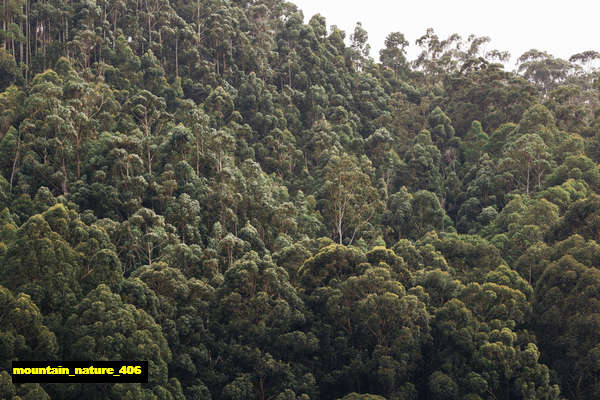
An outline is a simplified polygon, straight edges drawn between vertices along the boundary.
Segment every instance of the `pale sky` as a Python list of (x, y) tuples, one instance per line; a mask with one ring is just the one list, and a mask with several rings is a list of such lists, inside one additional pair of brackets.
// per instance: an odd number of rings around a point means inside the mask
[(290, 0), (303, 11), (306, 23), (315, 14), (319, 13), (326, 18), (328, 28), (334, 24), (346, 32), (347, 41), (358, 20), (368, 33), (372, 57), (379, 62), (379, 52), (388, 33), (396, 31), (402, 32), (410, 44), (407, 57), (412, 60), (419, 53), (414, 41), (424, 34), (427, 28), (432, 27), (441, 40), (453, 33), (458, 33), (465, 39), (471, 32), (477, 36), (489, 36), (492, 40), (485, 49), (509, 50), (513, 61), (530, 48), (546, 51), (557, 57), (568, 59), (571, 55), (590, 49), (600, 51), (600, 2), (593, 0), (544, 1), (536, 0), (421, 0), (395, 0)]

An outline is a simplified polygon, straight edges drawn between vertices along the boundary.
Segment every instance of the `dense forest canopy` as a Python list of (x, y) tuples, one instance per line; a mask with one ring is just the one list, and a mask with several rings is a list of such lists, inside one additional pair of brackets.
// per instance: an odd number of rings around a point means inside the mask
[[(600, 71), (595, 68), (600, 54), (590, 50), (564, 60), (534, 48), (519, 57), (516, 72), (505, 71), (506, 51), (484, 50), (489, 37), (439, 37), (432, 28), (412, 44), (399, 32), (390, 33), (376, 62), (370, 55), (368, 34), (360, 24), (348, 34), (316, 14), (307, 21), (296, 5), (282, 0), (1, 0), (0, 19), (0, 399), (53, 399), (372, 400), (600, 399)], [(12, 360), (149, 360), (148, 384), (13, 384), (8, 371)], [(406, 59), (408, 45), (421, 49), (415, 61)]]

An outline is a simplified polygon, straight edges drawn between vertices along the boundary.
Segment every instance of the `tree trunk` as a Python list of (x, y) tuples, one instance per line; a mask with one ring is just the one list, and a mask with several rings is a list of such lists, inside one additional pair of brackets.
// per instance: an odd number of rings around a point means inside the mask
[(178, 38), (176, 35), (175, 46), (175, 67), (176, 77), (180, 76), (178, 74)]
[(103, 40), (106, 41), (106, 31), (104, 27), (104, 23), (107, 19), (107, 14), (106, 9), (107, 1), (104, 2), (103, 13), (102, 22)]
[(148, 6), (148, 2), (146, 0), (146, 11), (148, 15), (148, 47), (150, 50), (151, 44), (151, 14)]
[(18, 132), (17, 135), (17, 147), (11, 173), (10, 182), (11, 190), (12, 188), (15, 174), (19, 156), (20, 154), (20, 132)]
[(148, 262), (151, 267), (152, 264), (152, 248), (150, 243), (148, 241), (147, 246), (147, 250)]
[(266, 378), (263, 377), (259, 378), (259, 398), (260, 400), (264, 400), (265, 398), (264, 387), (264, 383), (265, 379)]
[(64, 151), (64, 148), (61, 148), (62, 156), (62, 165), (63, 177), (62, 188), (63, 194), (64, 194), (68, 193), (67, 184), (68, 181), (68, 177), (66, 167)]
[[(16, 61), (15, 43), (14, 35), (11, 35), (11, 43), (13, 57), (15, 58)], [(15, 22), (14, 21), (12, 17), (11, 18), (11, 24)]]
[[(69, 19), (67, 16), (65, 19), (66, 23), (65, 28), (65, 42), (68, 42), (69, 38)], [(67, 45), (66, 50), (67, 59), (69, 56), (69, 49)]]
[(343, 236), (342, 225), (342, 221), (343, 217), (340, 216), (338, 219), (337, 228), (339, 239), (339, 244), (343, 244)]
[(35, 32), (34, 45), (35, 49), (35, 53), (37, 53), (38, 45), (38, 39), (39, 27), (37, 19), (36, 18), (35, 28), (36, 26)]
[[(115, 10), (113, 16), (113, 35), (117, 34), (116, 33), (116, 28), (117, 14), (117, 10)], [(116, 40), (113, 40), (112, 46), (113, 50), (115, 48), (115, 44)]]
[[(19, 63), (22, 64), (24, 60), (23, 54), (24, 48), (23, 44), (23, 40), (19, 40)], [(21, 20), (19, 24), (21, 35), (23, 34), (23, 23)]]
[(147, 155), (148, 168), (149, 174), (152, 174), (152, 165), (150, 148), (150, 144), (148, 143), (146, 147)]
[(200, 0), (197, 0), (197, 25), (198, 43), (199, 45), (201, 40), (200, 15)]
[(42, 31), (40, 39), (41, 41), (41, 45), (43, 60), (43, 67), (45, 71), (47, 67), (46, 62), (46, 37), (48, 28), (46, 28), (43, 21), (42, 22), (42, 26), (41, 24)]
[[(7, 33), (6, 32), (6, 30), (7, 26), (6, 23), (8, 11), (7, 10), (7, 0), (3, 0), (3, 8), (4, 12), (3, 21), (3, 32)], [(6, 37), (4, 37), (3, 40), (3, 49), (6, 50)]]
[(530, 164), (528, 161), (527, 168), (527, 172), (526, 189), (526, 193), (529, 197), (530, 178)]
[(291, 59), (289, 59), (288, 62), (288, 82), (291, 89), (292, 87), (292, 82), (291, 65)]
[(196, 139), (196, 175), (199, 176), (199, 140), (197, 136)]
[(77, 177), (79, 180), (80, 176), (80, 166), (81, 166), (79, 149), (80, 143), (80, 139), (79, 135), (80, 134), (76, 135), (76, 149), (77, 167)]
[(29, 1), (27, 0), (26, 3), (26, 19), (25, 23), (26, 27), (26, 38), (27, 42), (26, 51), (26, 74), (25, 78), (26, 82), (28, 81), (29, 73), (29, 65), (31, 49), (30, 42), (30, 32), (29, 11)]

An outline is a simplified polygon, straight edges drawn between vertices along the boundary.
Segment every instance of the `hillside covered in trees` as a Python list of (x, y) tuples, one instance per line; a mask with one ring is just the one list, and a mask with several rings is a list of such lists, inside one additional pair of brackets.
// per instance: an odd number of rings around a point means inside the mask
[[(354, 32), (343, 32), (318, 15), (306, 19), (294, 4), (280, 0), (1, 0), (0, 17), (0, 398), (6, 399), (415, 400), (599, 399), (600, 391), (600, 73), (594, 66), (600, 55), (592, 50), (564, 60), (535, 49), (520, 56), (515, 73), (504, 69), (505, 51), (483, 51), (489, 37), (439, 37), (431, 28), (413, 44), (421, 50), (416, 60), (406, 60), (407, 41), (400, 32), (391, 33), (376, 60), (370, 57), (367, 32), (358, 23)], [(8, 372), (12, 360), (149, 360), (149, 384), (13, 384)]]

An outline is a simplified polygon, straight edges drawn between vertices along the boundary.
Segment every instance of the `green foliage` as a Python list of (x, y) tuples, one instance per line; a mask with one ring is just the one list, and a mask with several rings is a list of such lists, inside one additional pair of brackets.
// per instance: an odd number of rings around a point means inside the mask
[[(536, 291), (539, 293), (534, 304), (536, 328), (548, 334), (540, 338), (540, 345), (547, 350), (544, 356), (552, 367), (559, 371), (564, 392), (574, 398), (594, 397), (599, 389), (595, 381), (595, 350), (597, 342), (594, 325), (594, 315), (597, 302), (598, 270), (580, 263), (570, 255), (565, 255), (547, 267), (537, 283)], [(574, 313), (568, 312), (565, 307), (578, 310)]]
[[(350, 235), (349, 242), (350, 246), (359, 232), (374, 219), (381, 205), (376, 192), (371, 185), (370, 178), (367, 171), (362, 170), (350, 157), (344, 155), (340, 158), (332, 156), (324, 171), (324, 187), (326, 203), (324, 214), (328, 218), (331, 229), (336, 235), (341, 245), (344, 241), (344, 237)], [(366, 169), (371, 166), (367, 164)]]
[(434, 192), (439, 191), (441, 180), (440, 170), (441, 156), (439, 149), (434, 145), (429, 131), (421, 131), (415, 138), (406, 156), (407, 161), (406, 168), (404, 172), (404, 178), (408, 187), (414, 191), (421, 190), (428, 190)]
[(2, 327), (0, 331), (0, 352), (3, 362), (2, 369), (10, 369), (10, 360), (51, 360), (56, 357), (58, 350), (58, 345), (55, 334), (46, 327), (43, 322), (43, 316), (36, 304), (32, 302), (30, 296), (22, 293), (15, 297), (7, 288), (0, 286), (0, 300), (2, 317)]
[(160, 386), (166, 387), (168, 380), (167, 363), (171, 360), (172, 354), (158, 324), (145, 312), (130, 304), (123, 303), (119, 295), (111, 292), (108, 286), (101, 284), (82, 299), (66, 322), (67, 329), (71, 332), (70, 345), (64, 351), (64, 359), (115, 360), (119, 359), (142, 360), (149, 360), (149, 383), (143, 387), (139, 384), (127, 384), (96, 386), (81, 386), (82, 396), (95, 397), (102, 393), (109, 398), (117, 398), (126, 390), (132, 393), (139, 392), (138, 396), (158, 391)]
[(341, 400), (380, 400), (385, 399), (382, 397), (377, 395), (367, 394), (359, 394), (354, 392), (347, 395), (340, 399)]
[(311, 400), (316, 399), (558, 399), (560, 395), (574, 400), (598, 398), (597, 270), (600, 266), (599, 223), (600, 101), (596, 52), (590, 49), (563, 60), (537, 49), (519, 57), (515, 72), (503, 69), (509, 53), (487, 48), (491, 38), (453, 34), (445, 38), (429, 28), (416, 42), (419, 55), (409, 61), (406, 38), (399, 31), (388, 34), (377, 62), (371, 58), (367, 32), (360, 23), (347, 34), (318, 14), (306, 19), (294, 4), (280, 0), (235, 1), (53, 2), (6, 0), (0, 6), (0, 338), (3, 369), (11, 359), (148, 359), (152, 370), (149, 385), (13, 385), (5, 371), (0, 374), (0, 397), (13, 399), (74, 398)]
[(22, 77), (15, 60), (13, 56), (8, 52), (3, 49), (0, 49), (0, 76), (2, 76), (2, 80), (0, 82), (0, 90), (5, 90), (9, 86), (15, 83), (22, 83)]

